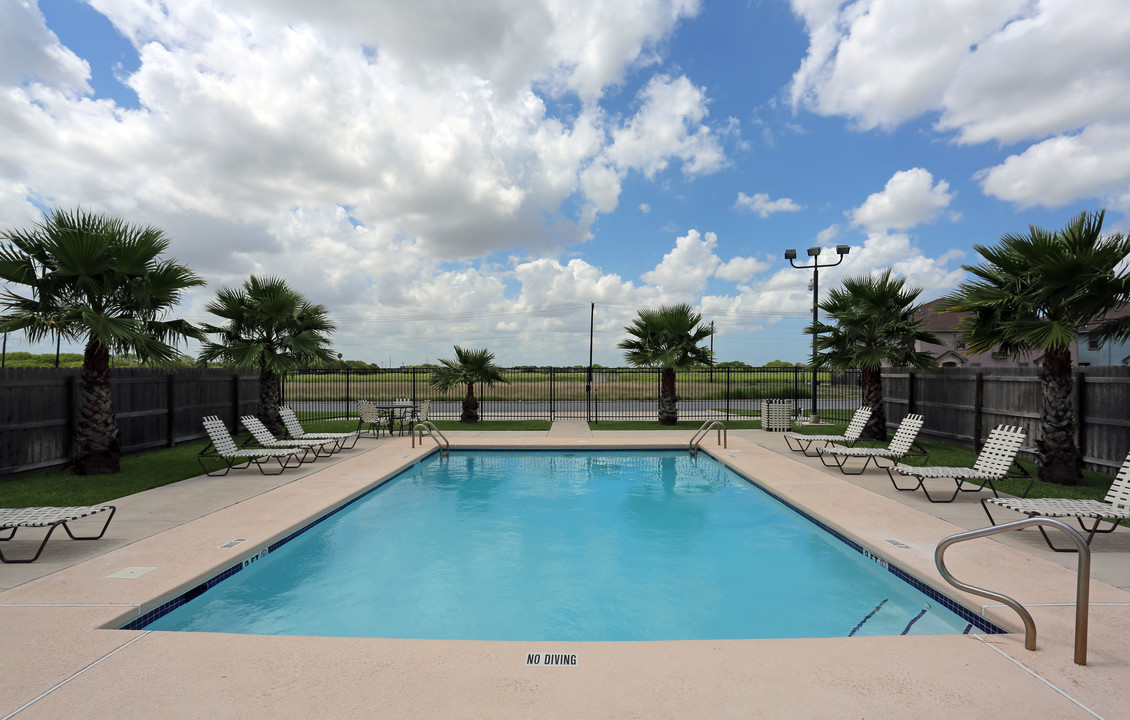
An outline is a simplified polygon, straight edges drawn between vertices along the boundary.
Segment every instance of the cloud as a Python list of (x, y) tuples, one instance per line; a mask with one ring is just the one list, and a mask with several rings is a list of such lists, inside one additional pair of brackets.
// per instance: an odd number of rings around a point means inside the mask
[(758, 273), (763, 271), (769, 267), (768, 263), (755, 258), (745, 257), (736, 257), (726, 262), (719, 264), (715, 272), (715, 277), (732, 282), (747, 281)]
[(1021, 154), (1011, 156), (1002, 163), (977, 175), (986, 194), (1027, 207), (1038, 204), (1053, 208), (1066, 205), (1080, 198), (1099, 196), (1126, 212), (1130, 207), (1117, 196), (1130, 190), (1130, 125), (1095, 124), (1076, 135), (1055, 137), (1031, 146)]
[(676, 158), (681, 161), (683, 174), (690, 176), (714, 172), (725, 166), (726, 158), (717, 135), (702, 122), (708, 114), (704, 88), (695, 87), (685, 76), (674, 78), (658, 74), (639, 93), (640, 109), (626, 124), (612, 131), (612, 143), (607, 152), (609, 157), (622, 171), (637, 170), (650, 179), (667, 168), (671, 159)]
[(752, 196), (748, 196), (743, 192), (739, 192), (733, 208), (758, 214), (762, 218), (767, 218), (772, 214), (778, 212), (795, 212), (804, 208), (789, 198), (780, 198), (776, 200), (770, 200), (769, 195), (764, 193), (756, 193)]
[(819, 114), (845, 116), (860, 130), (891, 130), (921, 115), (934, 116), (934, 130), (961, 144), (993, 142), (1000, 144), (1033, 143), (980, 175), (986, 192), (1019, 205), (1057, 207), (1086, 197), (1119, 198), (1130, 192), (1130, 169), (1116, 140), (1130, 132), (1130, 17), (1122, 0), (1093, 0), (1084, 4), (1069, 0), (950, 0), (914, 4), (899, 0), (856, 0), (844, 3), (821, 0), (792, 0), (793, 11), (804, 23), (810, 39), (807, 55), (794, 75), (789, 89), (794, 111), (803, 107)]
[(905, 230), (933, 219), (947, 207), (952, 199), (948, 183), (943, 180), (934, 183), (932, 174), (920, 167), (909, 170), (896, 172), (886, 184), (883, 191), (871, 194), (862, 205), (845, 213), (850, 218), (853, 225), (864, 226), (869, 232), (884, 232), (888, 230)]
[(648, 284), (658, 286), (673, 302), (687, 301), (704, 290), (708, 279), (713, 275), (721, 263), (715, 252), (717, 245), (717, 235), (710, 231), (703, 235), (693, 229), (684, 236), (677, 238), (675, 248), (664, 256), (661, 263), (654, 269), (640, 276)]

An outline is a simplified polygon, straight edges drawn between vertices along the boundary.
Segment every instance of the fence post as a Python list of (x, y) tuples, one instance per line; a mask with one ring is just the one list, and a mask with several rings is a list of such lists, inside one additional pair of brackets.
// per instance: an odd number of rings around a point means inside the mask
[(69, 463), (74, 457), (77, 443), (77, 425), (78, 397), (76, 375), (68, 375), (66, 381), (66, 408), (67, 426), (66, 424), (67, 435), (70, 440), (68, 456), (66, 459)]
[(233, 436), (238, 429), (238, 423), (240, 415), (240, 376), (237, 371), (232, 377), (232, 423), (231, 427)]
[(983, 397), (983, 380), (984, 376), (982, 372), (977, 372), (974, 377), (975, 386), (974, 389), (973, 412), (973, 447), (975, 452), (979, 453), (981, 449)]
[(171, 448), (175, 447), (175, 419), (176, 413), (175, 396), (176, 378), (175, 373), (171, 372), (167, 375), (167, 426), (168, 430), (167, 443), (167, 447)]
[(730, 403), (730, 385), (731, 367), (727, 366), (725, 369), (725, 400), (726, 416), (727, 420), (730, 419), (731, 406)]
[(907, 402), (907, 414), (911, 414), (915, 412), (915, 384), (914, 386), (915, 376), (913, 369), (909, 370), (907, 375), (908, 379)]
[(1081, 457), (1084, 453), (1084, 446), (1085, 434), (1083, 426), (1084, 408), (1084, 395), (1083, 388), (1085, 381), (1085, 373), (1077, 371), (1075, 374), (1075, 381), (1073, 385), (1073, 403), (1075, 412), (1074, 435), (1074, 441), (1079, 451)]

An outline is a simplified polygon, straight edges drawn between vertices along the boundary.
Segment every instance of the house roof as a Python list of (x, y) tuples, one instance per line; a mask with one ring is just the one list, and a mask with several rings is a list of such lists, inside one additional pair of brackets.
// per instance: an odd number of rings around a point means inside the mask
[(924, 304), (915, 314), (915, 318), (922, 321), (926, 329), (935, 332), (956, 332), (962, 319), (970, 313), (962, 312), (937, 312), (936, 308), (943, 300), (940, 298)]
[[(970, 314), (966, 312), (937, 312), (936, 308), (941, 303), (942, 297), (924, 304), (915, 315), (916, 319), (922, 320), (926, 329), (935, 332), (957, 332), (962, 319)], [(1130, 316), (1130, 303), (1125, 303), (1106, 314), (1105, 319), (1112, 319)], [(1088, 324), (1083, 330), (1084, 332), (1098, 325), (1098, 321)]]

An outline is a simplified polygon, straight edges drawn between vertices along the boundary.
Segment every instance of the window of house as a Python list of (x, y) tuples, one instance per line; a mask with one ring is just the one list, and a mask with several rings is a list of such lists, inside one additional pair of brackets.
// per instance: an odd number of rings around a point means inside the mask
[(1088, 350), (1092, 351), (1096, 351), (1102, 349), (1102, 342), (1097, 339), (1093, 337), (1089, 336), (1088, 339)]
[(966, 349), (966, 342), (960, 340), (956, 342), (956, 349), (962, 350), (961, 349)]

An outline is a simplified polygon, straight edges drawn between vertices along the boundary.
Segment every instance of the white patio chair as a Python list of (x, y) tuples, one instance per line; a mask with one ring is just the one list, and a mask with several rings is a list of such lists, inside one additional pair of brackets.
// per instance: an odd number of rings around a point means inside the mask
[[(923, 416), (919, 414), (910, 414), (904, 417), (891, 441), (887, 447), (848, 447), (834, 444), (816, 449), (824, 465), (829, 466), (837, 465), (843, 474), (854, 475), (862, 474), (870, 462), (874, 461), (875, 465), (886, 470), (889, 474), (898, 461), (909, 456), (923, 456), (923, 464), (928, 455), (923, 449), (914, 450), (915, 441), (924, 421)], [(848, 472), (845, 467), (847, 459), (853, 457), (866, 459), (858, 472)], [(892, 461), (890, 465), (883, 466), (880, 462), (880, 458), (886, 458)], [(829, 455), (834, 462), (830, 463), (825, 460)]]
[(295, 413), (291, 408), (283, 406), (279, 408), (281, 418), (289, 436), (294, 439), (311, 440), (333, 440), (339, 449), (350, 449), (354, 447), (360, 434), (359, 429), (352, 432), (339, 432), (309, 433), (304, 430)]
[(276, 438), (257, 417), (248, 415), (240, 418), (241, 424), (247, 429), (251, 436), (244, 444), (244, 448), (253, 447), (272, 449), (298, 448), (306, 450), (314, 456), (303, 456), (302, 462), (312, 461), (318, 457), (331, 454), (337, 450), (336, 442), (328, 439), (314, 440), (289, 439), (283, 440)]
[[(897, 464), (892, 470), (902, 475), (915, 477), (918, 483), (913, 487), (901, 487), (891, 479), (897, 490), (908, 491), (922, 489), (930, 503), (952, 502), (960, 492), (979, 492), (986, 487), (992, 491), (995, 497), (1000, 497), (993, 482), (1008, 475), (1025, 437), (1025, 430), (1019, 427), (999, 425), (992, 431), (972, 468), (960, 467), (930, 466), (919, 467)], [(924, 483), (925, 478), (945, 478), (954, 480), (957, 485), (953, 494), (949, 499), (936, 499), (930, 495)], [(973, 480), (983, 481), (984, 484), (967, 489), (962, 486), (967, 482)]]
[[(238, 447), (223, 422), (216, 416), (203, 417), (203, 424), (211, 442), (198, 454), (198, 462), (207, 475), (215, 477), (226, 475), (231, 469), (244, 469), (254, 463), (263, 475), (275, 475), (290, 467), (291, 460), (295, 460), (294, 468), (300, 464), (308, 452), (306, 448), (264, 448), (242, 449)], [(222, 460), (226, 466), (222, 473), (209, 471), (204, 462), (205, 458)], [(278, 472), (267, 472), (263, 465), (272, 459), (276, 460), (280, 466)]]
[[(30, 563), (38, 559), (55, 529), (61, 526), (73, 540), (93, 540), (102, 538), (117, 509), (111, 505), (100, 505), (80, 507), (46, 507), (0, 508), (0, 530), (11, 530), (5, 537), (0, 537), (0, 541), (7, 541), (13, 538), (18, 528), (25, 527), (45, 527), (49, 528), (33, 557), (20, 559), (7, 557), (0, 551), (0, 563)], [(69, 522), (109, 510), (109, 514), (98, 535), (75, 535), (68, 524)]]
[(371, 437), (380, 437), (380, 431), (382, 427), (387, 427), (391, 435), (391, 416), (380, 412), (372, 402), (365, 400), (358, 400), (359, 415), (358, 434), (364, 434)]
[[(982, 498), (982, 505), (992, 525), (997, 525), (989, 511), (988, 504), (997, 505), (1031, 517), (1048, 517), (1052, 518), (1075, 517), (1083, 531), (1087, 533), (1085, 540), (1089, 544), (1096, 533), (1109, 533), (1116, 529), (1120, 520), (1130, 519), (1130, 455), (1128, 455), (1103, 501), (1084, 499), (1056, 498)], [(1049, 547), (1056, 552), (1076, 552), (1076, 547), (1060, 548), (1053, 544), (1042, 526), (1037, 526)], [(1110, 522), (1110, 528), (1100, 529), (1100, 524), (1104, 519)], [(1082, 518), (1094, 518), (1094, 523), (1088, 528)]]
[[(871, 416), (873, 410), (868, 406), (863, 406), (856, 410), (843, 435), (818, 435), (790, 432), (783, 435), (790, 450), (797, 452), (803, 452), (806, 456), (813, 457), (818, 455), (807, 452), (813, 443), (818, 442), (828, 446), (835, 443), (852, 446), (859, 440), (865, 427)], [(796, 448), (792, 445), (796, 441)]]

